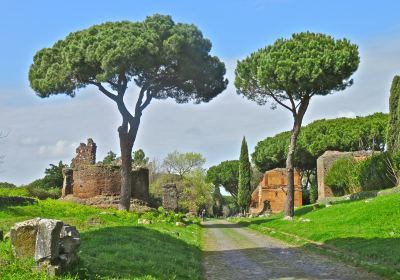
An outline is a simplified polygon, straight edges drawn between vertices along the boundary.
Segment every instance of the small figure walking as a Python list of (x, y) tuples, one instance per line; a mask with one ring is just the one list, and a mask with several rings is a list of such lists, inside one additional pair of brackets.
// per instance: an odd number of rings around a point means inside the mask
[(201, 217), (204, 222), (205, 220), (206, 211), (204, 208), (201, 212)]

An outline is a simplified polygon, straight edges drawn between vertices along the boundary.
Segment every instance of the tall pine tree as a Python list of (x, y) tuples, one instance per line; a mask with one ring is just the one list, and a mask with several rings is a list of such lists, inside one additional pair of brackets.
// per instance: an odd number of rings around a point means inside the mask
[(248, 148), (247, 143), (245, 137), (243, 137), (241, 148), (239, 163), (238, 193), (237, 198), (237, 202), (242, 212), (247, 211), (249, 207), (251, 198), (251, 167), (248, 154)]
[(389, 120), (387, 140), (387, 147), (388, 151), (393, 152), (400, 152), (400, 76), (395, 76), (392, 82), (390, 93), (389, 108)]

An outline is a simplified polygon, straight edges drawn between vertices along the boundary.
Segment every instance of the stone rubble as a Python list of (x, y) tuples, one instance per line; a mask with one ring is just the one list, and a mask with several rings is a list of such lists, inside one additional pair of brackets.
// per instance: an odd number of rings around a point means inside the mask
[(53, 277), (69, 271), (79, 262), (78, 255), (80, 243), (80, 235), (76, 228), (64, 223), (60, 220), (37, 218), (14, 224), (10, 231), (10, 236), (13, 254), (17, 258), (34, 258), (36, 263), (35, 269), (47, 272), (48, 276)]

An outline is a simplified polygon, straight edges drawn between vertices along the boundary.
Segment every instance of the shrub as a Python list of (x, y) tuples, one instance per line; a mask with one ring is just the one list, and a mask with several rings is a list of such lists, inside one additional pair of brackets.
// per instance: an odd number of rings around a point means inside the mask
[(14, 184), (6, 182), (0, 182), (0, 188), (15, 188), (18, 187)]
[(380, 153), (373, 155), (366, 160), (359, 163), (360, 167), (358, 177), (359, 183), (363, 191), (375, 190), (384, 189), (396, 186), (396, 178), (390, 169), (392, 158), (389, 153)]
[[(29, 196), (36, 197), (41, 200), (43, 200), (49, 198), (53, 199), (57, 199), (61, 197), (61, 189), (57, 188), (50, 188), (46, 189), (39, 187), (37, 187), (37, 184), (32, 184), (31, 182), (31, 184), (27, 186), (27, 188)], [(32, 183), (34, 183), (39, 180), (37, 180)]]
[(329, 186), (335, 196), (340, 196), (351, 193), (357, 192), (361, 190), (358, 180), (358, 174), (359, 164), (352, 158), (342, 158), (334, 162), (325, 179), (325, 184)]
[(392, 156), (387, 152), (374, 154), (366, 160), (360, 161), (356, 161), (352, 158), (346, 158), (335, 161), (328, 173), (325, 179), (325, 184), (331, 187), (332, 191), (335, 196), (339, 196), (358, 192), (384, 189), (394, 187), (397, 182), (396, 174), (398, 174), (398, 167), (400, 167), (400, 156)]

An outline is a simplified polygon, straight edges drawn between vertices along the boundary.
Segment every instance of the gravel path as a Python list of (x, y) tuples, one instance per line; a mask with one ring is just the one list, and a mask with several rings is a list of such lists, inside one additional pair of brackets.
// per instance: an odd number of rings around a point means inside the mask
[(219, 280), (272, 279), (334, 279), (353, 280), (382, 279), (376, 275), (337, 261), (327, 257), (308, 252), (262, 234), (222, 220), (208, 221), (202, 224), (205, 228), (204, 245), (204, 267), (205, 279)]

